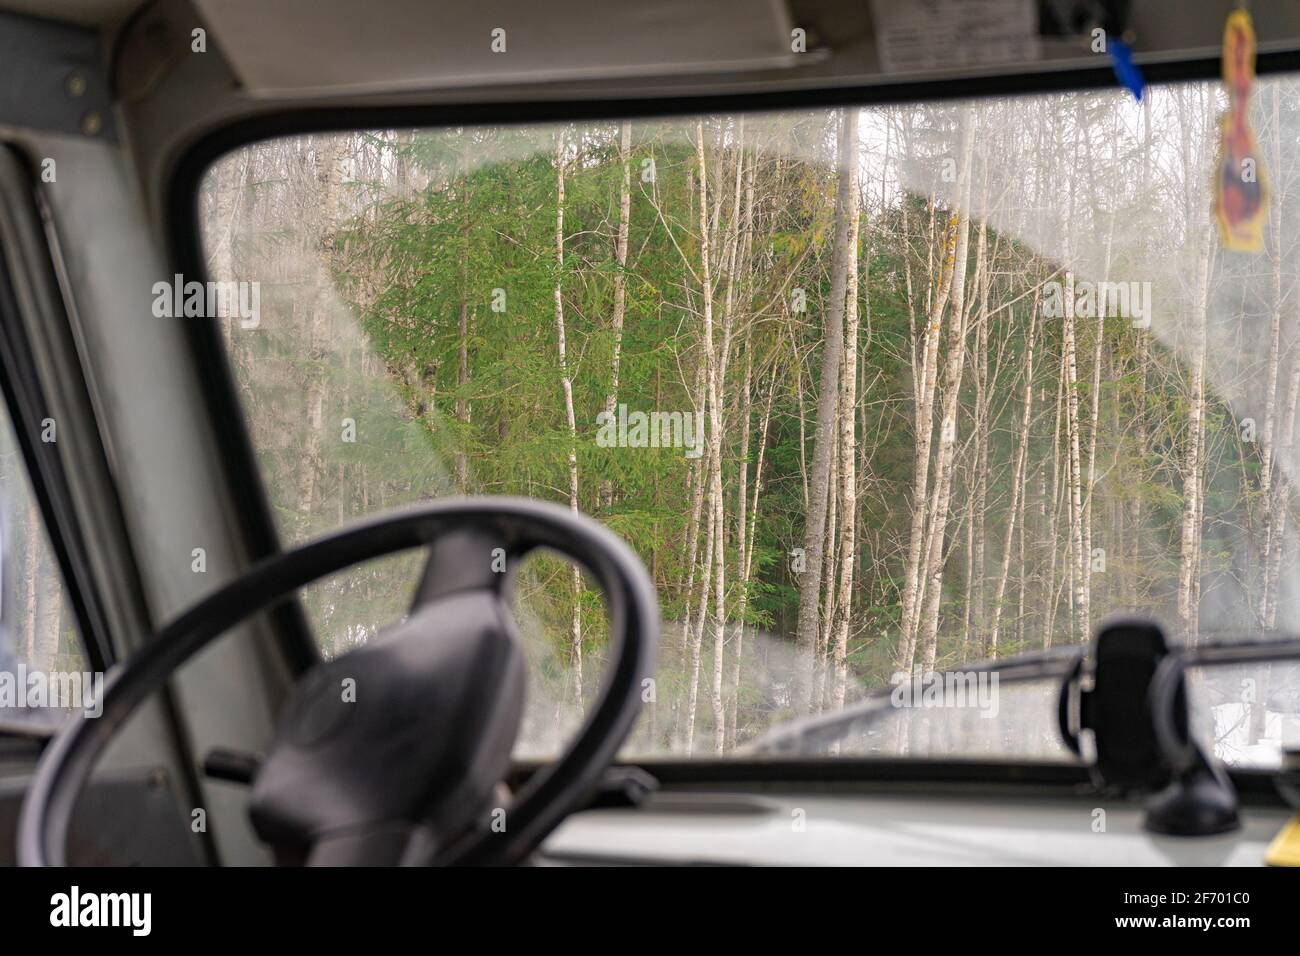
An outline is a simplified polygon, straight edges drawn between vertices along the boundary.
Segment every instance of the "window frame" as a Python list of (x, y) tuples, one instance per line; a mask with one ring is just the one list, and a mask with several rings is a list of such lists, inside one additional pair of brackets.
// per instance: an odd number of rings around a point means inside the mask
[[(79, 443), (83, 457), (88, 449), (95, 460), (90, 462), (102, 506), (115, 526), (116, 539), (111, 543), (119, 553), (130, 553), (118, 490), (112, 481), (107, 454), (101, 442), (57, 272), (55, 254), (31, 163), (10, 143), (0, 142), (0, 392), (5, 401), (40, 519), (54, 555), (88, 668), (103, 672), (116, 660), (108, 610), (109, 602), (92, 565), (89, 543), (92, 539), (78, 509), (68, 467), (57, 444), (41, 440), (42, 420), (58, 416), (69, 396), (76, 404), (75, 419), (93, 426), (94, 441)], [(52, 349), (63, 352), (58, 401), (44, 378)], [(133, 562), (126, 570), (128, 580), (138, 583)], [(61, 424), (71, 425), (70, 414)]]

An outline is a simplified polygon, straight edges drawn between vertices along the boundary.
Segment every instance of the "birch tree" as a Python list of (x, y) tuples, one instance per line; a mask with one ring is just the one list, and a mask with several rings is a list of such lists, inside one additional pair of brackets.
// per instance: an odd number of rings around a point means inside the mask
[(809, 479), (809, 503), (804, 536), (805, 569), (799, 580), (799, 605), (796, 629), (796, 669), (793, 698), (796, 711), (806, 713), (810, 710), (815, 652), (820, 624), (820, 596), (823, 583), (823, 557), (837, 408), (839, 396), (839, 377), (844, 330), (844, 314), (849, 265), (849, 238), (852, 218), (851, 207), (857, 205), (857, 115), (855, 111), (845, 111), (841, 114), (838, 155), (839, 182), (835, 211), (835, 231), (830, 302), (826, 304), (814, 448)]

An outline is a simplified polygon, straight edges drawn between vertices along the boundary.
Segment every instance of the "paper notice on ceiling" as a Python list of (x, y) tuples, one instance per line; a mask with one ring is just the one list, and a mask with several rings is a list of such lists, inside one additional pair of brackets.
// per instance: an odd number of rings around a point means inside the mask
[(900, 3), (895, 0), (872, 0), (871, 6), (881, 68), (887, 72), (907, 72), (959, 67), (994, 65), (1035, 60), (1040, 56), (1037, 9), (1034, 0), (920, 0), (910, 3)]

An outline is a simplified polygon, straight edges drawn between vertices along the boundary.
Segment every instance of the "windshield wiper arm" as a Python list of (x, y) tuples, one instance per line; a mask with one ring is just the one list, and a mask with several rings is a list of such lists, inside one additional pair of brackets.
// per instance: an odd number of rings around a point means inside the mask
[[(851, 734), (857, 726), (868, 724), (895, 709), (890, 701), (895, 685), (888, 685), (870, 692), (866, 698), (835, 712), (794, 719), (777, 725), (749, 744), (740, 748), (740, 752), (751, 755), (764, 755), (814, 752)], [(999, 682), (1025, 682), (1065, 676), (1073, 664), (1086, 650), (1080, 646), (1062, 646), (962, 667), (962, 674), (997, 673)], [(935, 672), (941, 676), (955, 671)]]

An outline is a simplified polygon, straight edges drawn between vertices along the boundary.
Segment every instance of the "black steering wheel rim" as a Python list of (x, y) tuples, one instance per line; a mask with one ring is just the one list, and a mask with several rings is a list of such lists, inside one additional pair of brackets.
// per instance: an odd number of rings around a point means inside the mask
[[(589, 795), (632, 727), (640, 708), (641, 681), (652, 673), (659, 623), (653, 584), (637, 556), (620, 538), (593, 520), (565, 507), (529, 499), (482, 497), (438, 501), (365, 519), (300, 547), (265, 559), (173, 621), (107, 676), (99, 718), (76, 717), (49, 743), (24, 798), (17, 835), (18, 862), (27, 866), (66, 865), (65, 850), (75, 801), (108, 744), (137, 708), (197, 652), (247, 618), (270, 608), (307, 584), (353, 565), (400, 551), (429, 546), (447, 532), (465, 528), (488, 529), (500, 535), (512, 559), (542, 547), (569, 556), (589, 572), (604, 593), (610, 622), (611, 657), (594, 704), (587, 712), (577, 735), (555, 762), (538, 771), (520, 791), (510, 810), (511, 826), (503, 833), (483, 832), (455, 849), (454, 863), (508, 865), (523, 861), (554, 827)], [(509, 575), (499, 575), (498, 591), (506, 587)]]

